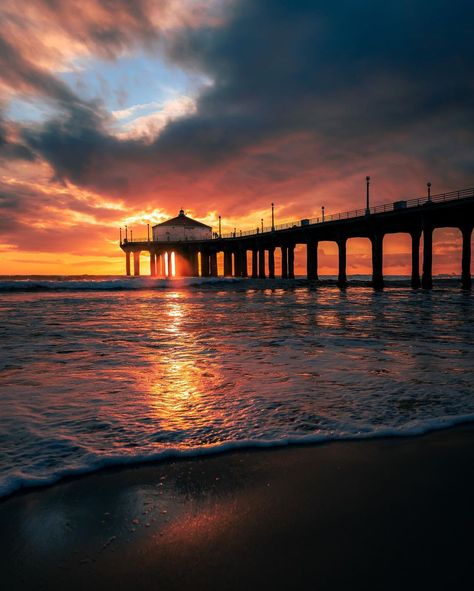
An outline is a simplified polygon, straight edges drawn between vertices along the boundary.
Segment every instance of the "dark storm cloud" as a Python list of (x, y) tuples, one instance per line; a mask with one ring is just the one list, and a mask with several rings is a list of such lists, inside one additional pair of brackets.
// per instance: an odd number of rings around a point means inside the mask
[(2, 82), (17, 91), (31, 92), (43, 95), (66, 105), (76, 102), (77, 98), (68, 87), (53, 75), (41, 68), (35, 65), (29, 60), (24, 57), (18, 49), (10, 42), (0, 35), (0, 78)]
[[(474, 4), (458, 0), (451, 2), (415, 0), (343, 2), (324, 1), (242, 0), (235, 2), (223, 26), (215, 28), (188, 28), (167, 39), (167, 57), (184, 67), (207, 73), (214, 82), (200, 97), (195, 114), (170, 123), (153, 143), (117, 139), (108, 132), (107, 116), (97, 107), (81, 103), (59, 84), (24, 73), (23, 78), (57, 96), (64, 106), (63, 114), (42, 126), (25, 130), (23, 136), (26, 144), (51, 164), (59, 178), (142, 200), (147, 189), (163, 194), (178, 186), (187, 191), (190, 181), (208, 179), (207, 203), (217, 202), (220, 190), (241, 191), (248, 196), (273, 183), (283, 183), (287, 178), (301, 177), (307, 184), (325, 176), (337, 177), (372, 166), (375, 161), (395, 162), (417, 162), (420, 169), (431, 170), (441, 183), (455, 177), (458, 183), (469, 182), (474, 174), (474, 125), (473, 82), (474, 50), (471, 27)], [(444, 178), (442, 168), (450, 169)]]
[[(291, 133), (309, 133), (336, 157), (356, 150), (369, 152), (392, 140), (398, 143), (401, 133), (415, 128), (424, 135), (438, 132), (445, 128), (468, 129), (474, 114), (474, 83), (470, 73), (474, 64), (474, 50), (470, 24), (474, 16), (474, 7), (471, 2), (377, 1), (352, 2), (264, 0), (260, 2), (245, 1), (237, 4), (234, 16), (227, 27), (214, 31), (191, 31), (177, 39), (170, 51), (178, 62), (202, 68), (214, 78), (215, 86), (201, 99), (197, 116), (183, 123), (171, 124), (157, 144), (173, 146), (175, 138), (188, 140), (198, 153), (225, 158), (229, 153), (265, 139)], [(423, 138), (411, 137), (415, 149)]]
[(24, 160), (31, 161), (35, 160), (35, 155), (27, 146), (11, 139), (10, 136), (7, 123), (2, 116), (1, 110), (0, 112), (0, 163), (2, 159), (4, 160)]

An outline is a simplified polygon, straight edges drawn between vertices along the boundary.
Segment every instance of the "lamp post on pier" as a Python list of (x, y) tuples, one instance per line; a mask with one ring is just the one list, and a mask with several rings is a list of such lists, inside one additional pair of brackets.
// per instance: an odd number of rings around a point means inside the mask
[(369, 215), (370, 213), (370, 176), (366, 176), (366, 215)]
[(128, 228), (126, 224), (125, 227), (125, 241), (128, 241)]
[(431, 202), (431, 182), (427, 182), (427, 188), (428, 196), (427, 194), (428, 200), (428, 202)]
[(120, 246), (122, 243), (122, 230), (121, 226), (119, 230), (120, 238)]
[(221, 215), (218, 216), (219, 230), (219, 238), (223, 237), (222, 236), (221, 229)]
[(261, 218), (261, 231), (263, 234), (263, 218)]
[(321, 208), (322, 212), (322, 221), (324, 224), (325, 218), (325, 207), (324, 204)]
[(130, 231), (130, 241), (133, 242), (133, 233), (131, 228)]
[(150, 225), (151, 224), (147, 223), (147, 241), (150, 242)]
[(271, 203), (272, 221), (271, 228), (272, 232), (275, 231), (274, 214), (274, 204), (273, 202)]

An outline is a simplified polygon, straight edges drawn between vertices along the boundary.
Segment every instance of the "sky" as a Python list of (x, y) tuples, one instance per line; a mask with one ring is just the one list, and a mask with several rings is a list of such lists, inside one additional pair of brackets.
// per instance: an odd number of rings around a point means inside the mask
[[(371, 175), (371, 201), (375, 204), (424, 195), (429, 180), (434, 194), (474, 186), (474, 46), (471, 39), (474, 5), (471, 0), (339, 0), (27, 0), (1, 0), (0, 11), (0, 274), (123, 274), (125, 257), (118, 247), (119, 227), (133, 228), (134, 236), (146, 235), (146, 226), (175, 216), (182, 206), (189, 215), (217, 228), (218, 215), (222, 216), (223, 231), (254, 229), (262, 217), (270, 225), (271, 201), (275, 203), (276, 224), (319, 216), (323, 204), (327, 214), (365, 207), (365, 175)], [(434, 273), (460, 273), (460, 233), (455, 229), (435, 231)], [(384, 239), (386, 274), (410, 273), (408, 236), (398, 235)], [(368, 240), (351, 240), (348, 244), (348, 273), (369, 273), (371, 264)], [(323, 244), (320, 251), (321, 273), (335, 272), (337, 266), (335, 245)]]

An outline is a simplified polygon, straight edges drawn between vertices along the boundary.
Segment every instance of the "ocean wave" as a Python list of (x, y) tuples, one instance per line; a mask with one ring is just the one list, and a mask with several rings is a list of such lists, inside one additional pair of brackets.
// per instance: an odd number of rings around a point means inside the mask
[(360, 426), (354, 431), (350, 427), (345, 431), (283, 437), (276, 439), (252, 439), (229, 441), (216, 444), (182, 448), (177, 447), (167, 448), (151, 454), (121, 455), (91, 457), (89, 462), (73, 467), (64, 467), (43, 476), (30, 475), (23, 473), (10, 473), (7, 477), (0, 481), (0, 501), (20, 491), (53, 485), (66, 478), (82, 476), (111, 468), (135, 466), (145, 464), (181, 459), (188, 459), (199, 457), (211, 456), (243, 450), (280, 448), (290, 446), (319, 444), (334, 441), (350, 441), (389, 438), (397, 438), (419, 436), (432, 432), (474, 422), (474, 414), (463, 415), (438, 417), (434, 419), (419, 421), (412, 421), (398, 427), (385, 427), (361, 429)]
[(105, 279), (75, 279), (55, 280), (47, 279), (43, 280), (31, 279), (0, 281), (0, 292), (20, 292), (65, 291), (126, 291), (160, 289), (165, 289), (194, 286), (217, 285), (225, 285), (243, 281), (237, 278), (184, 278), (162, 279), (147, 277), (136, 278), (131, 276), (130, 278)]
[[(275, 287), (291, 285), (306, 285), (310, 283), (304, 276), (297, 276), (294, 280), (276, 278), (271, 280), (247, 278), (210, 277), (178, 278), (168, 279), (147, 277), (81, 278), (68, 277), (64, 278), (12, 278), (0, 280), (0, 293), (31, 292), (49, 292), (120, 291), (135, 291), (165, 289), (178, 289), (184, 287), (213, 287), (226, 286), (245, 283), (245, 287)], [(385, 280), (387, 287), (410, 287), (410, 278), (405, 276), (387, 276)], [(348, 277), (348, 284), (354, 286), (368, 286), (371, 282), (371, 277), (367, 275), (354, 275)], [(433, 278), (441, 285), (453, 285), (459, 283), (459, 277), (440, 276)], [(317, 283), (337, 284), (337, 276), (322, 276)]]

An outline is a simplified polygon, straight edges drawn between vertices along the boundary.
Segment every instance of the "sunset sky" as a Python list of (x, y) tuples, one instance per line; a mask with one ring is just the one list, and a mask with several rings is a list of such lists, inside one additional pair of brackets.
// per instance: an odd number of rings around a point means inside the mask
[[(372, 204), (425, 195), (428, 179), (435, 193), (474, 186), (474, 47), (472, 34), (473, 0), (371, 0), (349, 1), (319, 0), (1, 0), (0, 13), (0, 274), (41, 274), (124, 273), (124, 256), (117, 244), (119, 227), (128, 224), (135, 236), (146, 235), (146, 222), (155, 223), (176, 215), (182, 206), (190, 216), (217, 227), (217, 215), (222, 215), (224, 231), (255, 228), (262, 217), (270, 224), (270, 202), (275, 202), (277, 223), (318, 216), (323, 204), (328, 214), (364, 206), (366, 174), (372, 177)], [(460, 236), (456, 230), (435, 231), (434, 273), (458, 272)], [(385, 273), (409, 272), (408, 237), (394, 236), (385, 240)], [(370, 271), (368, 241), (348, 242), (348, 269), (351, 274)], [(321, 273), (336, 271), (335, 245), (321, 245)]]

